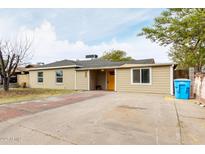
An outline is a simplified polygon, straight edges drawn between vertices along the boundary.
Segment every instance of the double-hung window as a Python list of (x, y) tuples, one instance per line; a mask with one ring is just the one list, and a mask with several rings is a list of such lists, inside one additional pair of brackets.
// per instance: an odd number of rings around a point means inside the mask
[(132, 84), (151, 84), (151, 69), (149, 68), (138, 68), (130, 70), (132, 71), (131, 74), (132, 74), (132, 78), (131, 80)]
[(63, 71), (61, 70), (57, 70), (56, 73), (56, 83), (63, 83)]
[(37, 79), (38, 83), (43, 83), (43, 72), (38, 72), (37, 75)]

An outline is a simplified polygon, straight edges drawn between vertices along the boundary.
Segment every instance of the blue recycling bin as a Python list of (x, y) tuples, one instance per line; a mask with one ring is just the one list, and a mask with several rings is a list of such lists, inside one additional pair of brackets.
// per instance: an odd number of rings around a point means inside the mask
[(189, 99), (190, 97), (190, 92), (191, 80), (187, 79), (175, 79), (174, 82), (175, 93), (175, 97), (178, 99)]

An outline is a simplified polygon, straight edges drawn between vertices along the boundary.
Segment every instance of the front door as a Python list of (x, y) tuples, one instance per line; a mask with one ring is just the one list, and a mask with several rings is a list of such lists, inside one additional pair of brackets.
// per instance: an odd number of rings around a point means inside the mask
[(108, 71), (107, 74), (107, 89), (113, 91), (114, 91), (115, 84), (114, 86), (115, 83), (114, 80), (115, 79), (114, 74), (115, 76), (114, 71)]

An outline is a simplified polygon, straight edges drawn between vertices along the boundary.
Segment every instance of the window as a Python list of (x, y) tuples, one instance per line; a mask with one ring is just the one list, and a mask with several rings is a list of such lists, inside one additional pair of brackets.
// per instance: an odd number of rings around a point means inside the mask
[(140, 69), (135, 69), (137, 70), (133, 70), (133, 83), (140, 83)]
[(150, 83), (150, 69), (141, 69), (141, 82), (144, 83)]
[(57, 72), (56, 70), (56, 83), (63, 83), (63, 71), (62, 70), (58, 70)]
[(8, 82), (13, 83), (17, 83), (17, 75), (14, 75), (10, 77), (10, 81)]
[(142, 68), (144, 69), (139, 68), (141, 69), (132, 69), (132, 83), (146, 84), (150, 84), (151, 83), (150, 79), (151, 77), (150, 75), (151, 71), (150, 73), (151, 69), (149, 68)]
[(39, 83), (43, 83), (43, 72), (38, 72), (38, 80), (37, 78), (38, 82)]

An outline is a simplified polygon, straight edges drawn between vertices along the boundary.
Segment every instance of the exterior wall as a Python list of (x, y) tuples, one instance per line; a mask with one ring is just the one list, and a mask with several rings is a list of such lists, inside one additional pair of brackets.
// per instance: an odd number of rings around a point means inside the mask
[[(32, 88), (41, 88), (58, 89), (75, 89), (75, 70), (74, 68), (71, 68), (67, 69), (58, 69), (48, 70), (30, 71), (29, 74), (29, 78), (30, 84), (28, 85)], [(63, 70), (63, 83), (56, 83), (56, 71), (59, 70)], [(38, 83), (37, 80), (37, 73), (39, 72), (43, 72), (43, 83)]]
[(79, 90), (89, 90), (88, 88), (89, 80), (88, 82), (89, 75), (89, 71), (76, 71), (76, 89)]
[(170, 94), (170, 83), (171, 79), (170, 70), (170, 66), (164, 66), (158, 67), (151, 67), (151, 84), (149, 85), (141, 85), (131, 84), (131, 70), (133, 70), (129, 68), (123, 69), (116, 69), (116, 91), (134, 92), (151, 93), (155, 93)]
[(24, 86), (29, 87), (29, 74), (20, 74), (18, 75), (17, 76), (17, 84), (22, 87), (23, 87), (25, 82), (26, 85)]
[(201, 103), (205, 103), (205, 74), (201, 73), (199, 73), (195, 75), (193, 90), (193, 92), (196, 97)]

